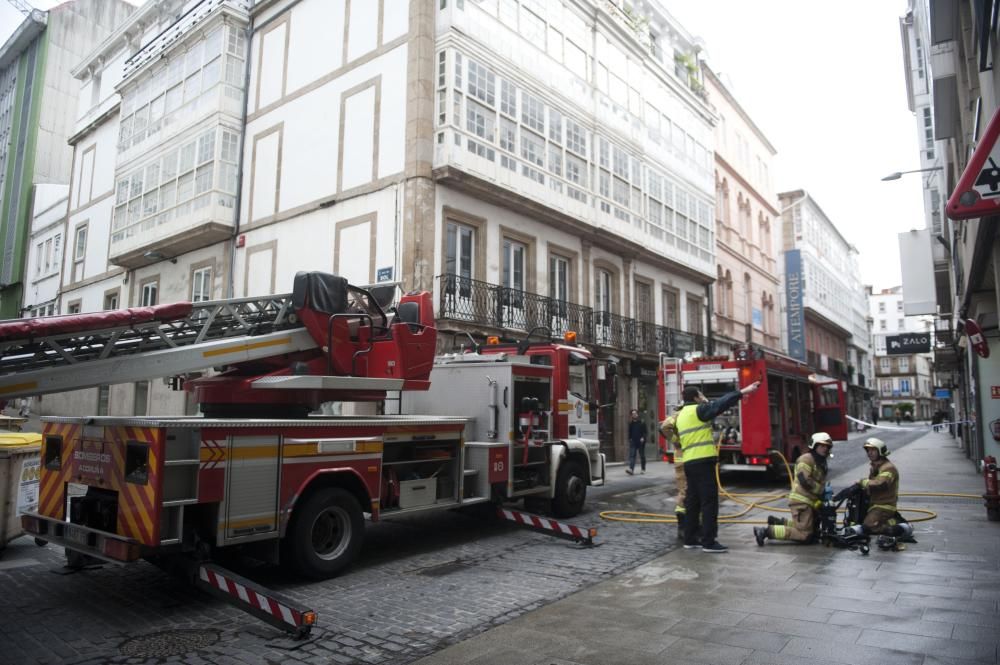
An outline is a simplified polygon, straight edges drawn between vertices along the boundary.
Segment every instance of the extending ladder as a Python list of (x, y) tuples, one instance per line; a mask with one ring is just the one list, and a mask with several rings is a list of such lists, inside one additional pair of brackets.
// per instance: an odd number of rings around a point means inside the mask
[(0, 324), (0, 399), (49, 393), (174, 375), (287, 353), (315, 348), (317, 344), (298, 320), (293, 308), (291, 293), (195, 303), (181, 303), (84, 314), (18, 320)]

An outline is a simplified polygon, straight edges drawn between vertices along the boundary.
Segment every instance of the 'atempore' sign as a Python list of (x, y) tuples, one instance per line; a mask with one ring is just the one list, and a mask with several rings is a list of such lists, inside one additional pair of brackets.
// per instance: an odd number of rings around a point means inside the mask
[(911, 333), (891, 336), (886, 336), (886, 351), (887, 355), (902, 355), (916, 353), (925, 353), (930, 351), (930, 333)]
[(803, 300), (804, 279), (802, 272), (802, 263), (800, 250), (790, 250), (785, 252), (785, 278), (787, 317), (788, 345), (789, 356), (805, 362), (807, 356), (806, 351)]

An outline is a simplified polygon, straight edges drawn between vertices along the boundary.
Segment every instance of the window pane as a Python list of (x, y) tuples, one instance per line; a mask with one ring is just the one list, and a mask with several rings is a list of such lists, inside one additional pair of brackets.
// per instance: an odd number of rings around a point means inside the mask
[(215, 135), (215, 131), (211, 131), (199, 137), (198, 144), (197, 164), (201, 164), (212, 159), (214, 155)]

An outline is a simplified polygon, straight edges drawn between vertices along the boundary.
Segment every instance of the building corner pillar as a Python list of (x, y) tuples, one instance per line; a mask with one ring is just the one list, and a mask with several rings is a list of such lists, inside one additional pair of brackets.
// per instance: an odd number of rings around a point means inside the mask
[(435, 256), (434, 252), (436, 189), (432, 176), (434, 149), (434, 65), (435, 3), (422, 0), (410, 0), (409, 7), (410, 28), (407, 57), (405, 159), (400, 239), (400, 277), (404, 291), (417, 290), (433, 291)]

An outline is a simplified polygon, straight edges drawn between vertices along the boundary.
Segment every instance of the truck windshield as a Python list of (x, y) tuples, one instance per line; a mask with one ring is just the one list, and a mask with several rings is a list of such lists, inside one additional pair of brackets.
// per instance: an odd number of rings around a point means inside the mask
[(569, 391), (585, 401), (589, 402), (592, 398), (590, 389), (591, 383), (590, 371), (591, 371), (590, 359), (580, 354), (570, 353), (568, 356), (568, 365)]
[[(712, 424), (716, 440), (723, 439), (723, 443), (732, 443), (738, 440), (740, 429), (740, 406), (738, 402), (737, 405), (723, 412), (716, 417)], [(718, 383), (706, 383), (699, 386), (702, 392), (708, 399), (713, 400), (737, 389), (735, 383), (725, 382)]]

